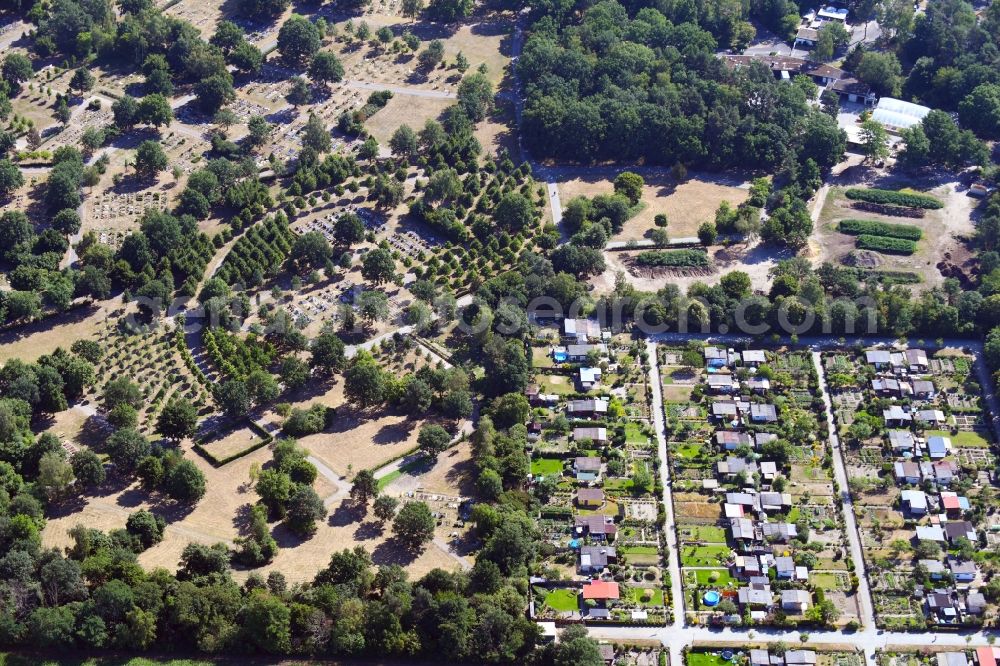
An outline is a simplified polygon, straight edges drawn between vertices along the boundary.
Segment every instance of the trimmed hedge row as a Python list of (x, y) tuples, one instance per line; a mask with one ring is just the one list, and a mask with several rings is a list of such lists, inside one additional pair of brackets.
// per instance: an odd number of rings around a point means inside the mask
[(909, 255), (913, 253), (916, 249), (916, 244), (912, 241), (904, 239), (862, 234), (856, 238), (856, 246), (860, 249), (871, 250), (886, 253)]
[(223, 458), (217, 458), (208, 451), (203, 445), (205, 441), (216, 436), (229, 429), (233, 424), (227, 424), (209, 431), (198, 440), (193, 447), (195, 451), (208, 461), (212, 466), (217, 468), (271, 444), (274, 440), (273, 436), (252, 420), (248, 420), (245, 425), (262, 439), (244, 449)]
[(877, 189), (849, 188), (844, 194), (848, 199), (865, 201), (880, 204), (888, 204), (929, 209), (939, 209), (943, 207), (944, 203), (935, 197), (929, 195), (916, 193), (907, 193), (898, 191)]
[(636, 263), (641, 266), (660, 267), (706, 267), (710, 265), (707, 253), (701, 250), (687, 249), (680, 250), (658, 251), (645, 251), (636, 256)]
[(892, 216), (920, 219), (925, 217), (926, 211), (921, 208), (916, 208), (886, 204), (882, 204), (865, 201), (851, 201), (851, 207), (858, 210)]
[(886, 223), (873, 220), (851, 219), (844, 219), (839, 224), (839, 232), (854, 235), (871, 235), (905, 239), (915, 241), (920, 240), (922, 236), (922, 230), (912, 225)]

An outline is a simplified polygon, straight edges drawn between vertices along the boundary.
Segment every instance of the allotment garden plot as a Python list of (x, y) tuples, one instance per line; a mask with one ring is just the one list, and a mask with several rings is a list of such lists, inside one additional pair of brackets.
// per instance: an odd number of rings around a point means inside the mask
[(625, 336), (613, 337), (591, 320), (565, 320), (558, 333), (548, 327), (533, 343), (535, 375), (527, 395), (534, 409), (529, 431), (532, 487), (544, 504), (539, 516), (543, 559), (532, 574), (532, 595), (537, 619), (604, 621), (663, 624), (671, 601), (667, 593), (657, 453), (647, 407), (645, 346)]
[(995, 443), (988, 424), (972, 355), (952, 349), (938, 351), (917, 347), (892, 347), (826, 354), (823, 361), (831, 392), (852, 494), (866, 556), (877, 620), (881, 626), (892, 629), (931, 626), (980, 626), (995, 614), (995, 565), (987, 553), (999, 542), (1000, 516), (996, 513), (993, 474), (996, 464)]
[(840, 509), (833, 500), (832, 464), (828, 442), (817, 434), (825, 431), (825, 413), (817, 396), (818, 382), (809, 354), (791, 349), (770, 350), (708, 347), (696, 342), (684, 348), (658, 348), (667, 420), (668, 450), (673, 477), (673, 499), (688, 620), (700, 623), (807, 625), (841, 626), (859, 619)]

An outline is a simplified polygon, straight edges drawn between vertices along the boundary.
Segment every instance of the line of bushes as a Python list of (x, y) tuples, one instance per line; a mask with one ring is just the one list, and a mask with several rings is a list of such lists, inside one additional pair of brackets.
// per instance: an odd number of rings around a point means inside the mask
[(935, 197), (924, 194), (889, 190), (857, 188), (850, 188), (845, 193), (847, 199), (865, 201), (880, 204), (888, 204), (929, 209), (939, 209), (943, 207), (943, 202)]
[(882, 204), (865, 201), (852, 201), (850, 206), (854, 209), (869, 212), (892, 216), (920, 219), (925, 217), (926, 211), (921, 208), (916, 208), (886, 204)]
[(645, 251), (636, 256), (636, 263), (641, 266), (660, 267), (708, 267), (710, 263), (707, 253), (701, 250), (687, 249), (679, 250), (657, 251)]
[(916, 244), (912, 241), (904, 239), (862, 234), (856, 238), (856, 247), (860, 249), (871, 250), (886, 253), (908, 255), (913, 253), (916, 249)]
[(851, 219), (845, 219), (839, 222), (839, 232), (854, 235), (870, 235), (904, 239), (915, 241), (920, 240), (922, 236), (922, 230), (916, 226), (903, 224), (891, 224), (873, 220)]
[(199, 439), (192, 448), (213, 466), (217, 468), (271, 444), (274, 439), (272, 435), (252, 420), (247, 420), (246, 426), (261, 438), (248, 447), (223, 458), (217, 458), (205, 448), (204, 443), (235, 426), (227, 424), (211, 430)]
[(919, 275), (913, 272), (870, 269), (866, 269), (855, 267), (846, 267), (841, 270), (847, 270), (859, 280), (867, 282), (878, 282), (884, 285), (903, 284), (917, 284), (922, 281)]

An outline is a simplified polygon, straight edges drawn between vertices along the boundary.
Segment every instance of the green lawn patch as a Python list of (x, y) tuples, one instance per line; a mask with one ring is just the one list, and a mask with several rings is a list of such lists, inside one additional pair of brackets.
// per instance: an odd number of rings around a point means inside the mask
[[(725, 587), (735, 582), (727, 569), (698, 569), (694, 571), (698, 585), (704, 586), (714, 586)], [(713, 582), (712, 578), (713, 574), (719, 575)]]
[(723, 527), (699, 525), (697, 526), (692, 526), (685, 528), (691, 531), (691, 540), (712, 543), (717, 543), (722, 544), (726, 543), (726, 531)]
[(560, 588), (553, 590), (546, 595), (544, 599), (544, 604), (556, 611), (565, 612), (577, 611), (579, 607), (578, 595), (576, 590)]
[[(631, 587), (626, 589), (626, 598), (643, 606), (664, 606), (664, 597), (662, 589), (656, 588), (647, 588)], [(648, 600), (643, 598), (645, 593), (651, 593)]]
[(838, 591), (842, 589), (841, 579), (836, 574), (830, 573), (820, 573), (812, 572), (810, 575), (810, 582), (815, 586), (827, 591)]
[(576, 393), (575, 381), (572, 376), (564, 375), (538, 375), (537, 378), (539, 388), (541, 393), (554, 394), (563, 396)]
[(926, 436), (939, 436), (948, 437), (954, 446), (958, 447), (975, 448), (987, 448), (990, 446), (989, 442), (978, 433), (971, 431), (959, 431), (955, 436), (949, 432), (940, 430), (926, 431)]
[(692, 459), (700, 455), (701, 451), (701, 445), (693, 442), (689, 442), (680, 445), (675, 450), (675, 454), (681, 458)]
[(722, 545), (706, 545), (702, 546), (683, 546), (681, 561), (682, 566), (689, 567), (714, 567), (726, 561), (730, 554), (730, 550), (728, 546)]
[(626, 442), (642, 444), (645, 444), (649, 438), (643, 433), (639, 425), (632, 422), (630, 422), (625, 425)]
[(729, 662), (725, 661), (720, 655), (707, 652), (695, 652), (693, 651), (688, 653), (686, 661), (687, 666), (729, 666)]
[(535, 476), (561, 475), (564, 469), (563, 460), (556, 458), (538, 458), (532, 460), (530, 471)]
[(654, 546), (625, 546), (618, 549), (617, 551), (627, 555), (636, 554), (658, 554), (658, 549)]

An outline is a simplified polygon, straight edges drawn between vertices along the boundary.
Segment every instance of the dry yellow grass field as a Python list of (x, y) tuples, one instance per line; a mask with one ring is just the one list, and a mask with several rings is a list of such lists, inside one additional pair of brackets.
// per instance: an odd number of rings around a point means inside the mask
[(397, 128), (404, 124), (410, 126), (414, 131), (418, 131), (423, 127), (427, 120), (439, 120), (445, 109), (454, 104), (454, 100), (449, 99), (422, 98), (409, 95), (396, 94), (385, 107), (377, 112), (365, 123), (365, 127), (376, 139), (381, 145), (388, 145), (389, 140)]
[[(351, 477), (360, 470), (379, 467), (415, 448), (418, 431), (424, 421), (410, 418), (401, 413), (387, 412), (363, 412), (348, 404), (344, 398), (342, 381), (338, 380), (323, 394), (303, 399), (293, 403), (293, 407), (304, 408), (316, 403), (336, 408), (337, 414), (334, 424), (325, 432), (300, 438), (299, 443), (330, 468), (342, 476)], [(279, 425), (282, 418), (270, 411), (264, 418), (268, 421)]]
[[(166, 518), (168, 522), (163, 541), (141, 554), (138, 561), (147, 569), (162, 567), (172, 571), (176, 570), (183, 548), (190, 542), (206, 544), (222, 543), (231, 544), (239, 535), (240, 517), (258, 497), (248, 485), (250, 467), (255, 462), (264, 466), (271, 458), (271, 450), (266, 447), (217, 469), (212, 467), (185, 444), (183, 448), (186, 457), (193, 461), (206, 476), (207, 494), (193, 510), (185, 511), (168, 504), (157, 505), (136, 483), (106, 495), (82, 498), (81, 504), (56, 512), (48, 521), (43, 534), (43, 544), (47, 547), (64, 548), (72, 543), (67, 531), (77, 524), (104, 530), (123, 528), (129, 514), (140, 509), (150, 509)], [(317, 571), (327, 563), (332, 552), (359, 544), (372, 552), (376, 564), (399, 563), (415, 578), (435, 567), (454, 569), (459, 563), (433, 542), (416, 558), (400, 551), (391, 540), (391, 529), (381, 530), (370, 517), (362, 521), (348, 504), (339, 501), (334, 503), (327, 518), (318, 522), (317, 534), (303, 541), (290, 533), (280, 524), (274, 524), (272, 532), (282, 549), (273, 563), (264, 569), (280, 570), (292, 582), (311, 580)], [(320, 476), (314, 486), (321, 497), (331, 497), (336, 491), (335, 487)], [(237, 579), (245, 578), (249, 571), (236, 571)]]
[[(611, 239), (615, 241), (639, 240), (645, 237), (646, 233), (655, 227), (654, 216), (663, 212), (668, 218), (668, 234), (673, 238), (695, 236), (699, 225), (704, 222), (714, 220), (715, 213), (721, 201), (727, 201), (734, 207), (746, 199), (749, 193), (746, 186), (735, 184), (726, 184), (694, 177), (678, 184), (668, 174), (661, 176), (647, 176), (641, 201), (643, 208), (625, 224), (623, 230)], [(559, 183), (560, 197), (564, 207), (575, 196), (591, 197), (601, 194), (613, 194), (613, 179), (582, 179), (578, 178)]]

